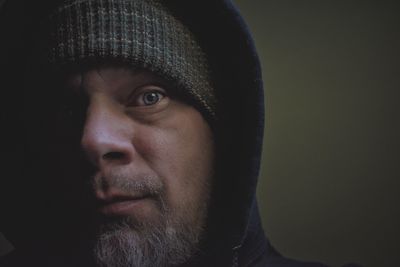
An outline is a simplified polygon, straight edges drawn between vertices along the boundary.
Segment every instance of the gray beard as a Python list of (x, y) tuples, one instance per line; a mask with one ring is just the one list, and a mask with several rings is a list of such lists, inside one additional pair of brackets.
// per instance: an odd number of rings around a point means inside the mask
[(209, 186), (207, 181), (200, 185), (202, 199), (194, 201), (190, 199), (174, 209), (168, 207), (163, 194), (163, 185), (155, 182), (157, 178), (137, 179), (126, 179), (124, 175), (118, 175), (113, 172), (113, 179), (109, 179), (114, 183), (110, 187), (117, 188), (125, 192), (150, 192), (158, 196), (155, 199), (158, 211), (153, 218), (144, 219), (131, 216), (115, 219), (111, 221), (100, 223), (95, 241), (93, 252), (94, 259), (98, 266), (105, 267), (155, 267), (176, 266), (186, 262), (199, 251), (199, 242), (203, 235), (207, 213), (207, 208), (209, 200)]
[(94, 258), (98, 266), (107, 267), (148, 267), (175, 266), (184, 263), (198, 251), (198, 246), (200, 235), (203, 230), (191, 227), (182, 223), (168, 219), (164, 218), (153, 224), (148, 223), (140, 225), (136, 222), (133, 222), (127, 218), (114, 222), (102, 226), (94, 248)]

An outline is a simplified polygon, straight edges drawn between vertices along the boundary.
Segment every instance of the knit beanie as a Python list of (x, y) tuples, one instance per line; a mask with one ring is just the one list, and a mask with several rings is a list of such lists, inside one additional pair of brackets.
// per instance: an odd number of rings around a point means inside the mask
[(111, 59), (123, 62), (138, 68), (144, 68), (161, 76), (172, 82), (176, 89), (190, 99), (193, 105), (208, 118), (214, 119), (216, 102), (214, 91), (212, 87), (209, 68), (206, 56), (195, 37), (185, 25), (174, 16), (161, 0), (66, 0), (49, 16), (50, 38), (48, 50), (48, 57), (51, 63), (58, 64), (78, 63), (98, 59)]

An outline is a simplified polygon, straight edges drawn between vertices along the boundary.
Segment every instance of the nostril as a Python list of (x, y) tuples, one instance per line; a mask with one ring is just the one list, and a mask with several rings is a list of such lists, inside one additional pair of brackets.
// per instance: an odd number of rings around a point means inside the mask
[(120, 152), (109, 152), (105, 154), (104, 153), (103, 158), (105, 160), (120, 160), (124, 158), (124, 153)]

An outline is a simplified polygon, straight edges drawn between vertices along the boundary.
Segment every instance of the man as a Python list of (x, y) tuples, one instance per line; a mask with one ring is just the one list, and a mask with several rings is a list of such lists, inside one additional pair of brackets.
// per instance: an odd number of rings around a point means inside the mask
[[(315, 263), (303, 263), (283, 258), (270, 246), (261, 227), (255, 196), (262, 141), (263, 121), (263, 98), (259, 62), (247, 29), (236, 10), (229, 1), (93, 0), (52, 1), (40, 4), (26, 2), (6, 3), (2, 24), (6, 35), (14, 38), (5, 38), (2, 72), (10, 94), (22, 98), (17, 114), (24, 124), (15, 126), (15, 132), (4, 140), (14, 140), (9, 150), (12, 154), (20, 148), (26, 157), (16, 166), (12, 166), (13, 172), (7, 182), (7, 192), (3, 192), (8, 218), (2, 222), (2, 229), (16, 246), (15, 252), (3, 259), (3, 266), (323, 266)], [(20, 22), (9, 29), (4, 22), (11, 19)], [(7, 109), (7, 117), (14, 115)], [(25, 140), (15, 145), (15, 140)]]

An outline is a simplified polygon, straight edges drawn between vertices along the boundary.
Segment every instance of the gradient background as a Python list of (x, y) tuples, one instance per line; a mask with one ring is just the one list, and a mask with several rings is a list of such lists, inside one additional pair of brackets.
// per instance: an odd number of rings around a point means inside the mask
[[(288, 257), (321, 261), (336, 267), (351, 261), (360, 263), (366, 266), (400, 266), (400, 193), (400, 140), (399, 109), (400, 71), (400, 5), (397, 1), (341, 0), (236, 0), (253, 33), (261, 57), (265, 82), (267, 117), (262, 171), (258, 193), (264, 226), (270, 239), (277, 249)], [(0, 240), (0, 255), (10, 248)]]
[(266, 93), (267, 118), (262, 173), (258, 192), (265, 230), (275, 247), (286, 256), (302, 259), (318, 260), (337, 267), (349, 261), (359, 262), (366, 266), (400, 266), (400, 155), (400, 109), (399, 105), (400, 75), (400, 1), (336, 0), (235, 0), (253, 33), (262, 62)]

